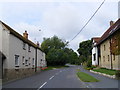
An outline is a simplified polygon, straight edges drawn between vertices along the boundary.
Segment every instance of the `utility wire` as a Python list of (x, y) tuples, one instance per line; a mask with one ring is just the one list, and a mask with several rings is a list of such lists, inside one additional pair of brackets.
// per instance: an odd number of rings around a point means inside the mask
[(106, 1), (104, 0), (100, 5), (98, 8), (90, 18), (86, 23), (80, 30), (69, 42), (69, 43), (75, 39), (81, 32), (88, 24), (92, 19), (101, 7), (104, 3)]

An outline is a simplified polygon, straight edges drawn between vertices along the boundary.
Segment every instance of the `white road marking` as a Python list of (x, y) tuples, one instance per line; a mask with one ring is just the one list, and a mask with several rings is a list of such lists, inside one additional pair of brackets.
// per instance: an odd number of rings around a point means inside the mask
[(85, 86), (88, 88), (89, 88), (89, 86)]
[(44, 83), (44, 84), (37, 89), (38, 90), (43, 87), (43, 86), (47, 84), (47, 82)]
[(48, 79), (50, 80), (55, 77), (53, 76), (50, 78)]

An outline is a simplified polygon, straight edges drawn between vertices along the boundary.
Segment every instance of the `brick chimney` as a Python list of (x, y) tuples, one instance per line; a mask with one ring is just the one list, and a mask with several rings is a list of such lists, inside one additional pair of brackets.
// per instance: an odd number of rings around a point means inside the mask
[(110, 25), (111, 27), (114, 23), (114, 21), (110, 21)]
[(26, 30), (23, 34), (23, 37), (27, 39), (28, 39), (28, 34)]

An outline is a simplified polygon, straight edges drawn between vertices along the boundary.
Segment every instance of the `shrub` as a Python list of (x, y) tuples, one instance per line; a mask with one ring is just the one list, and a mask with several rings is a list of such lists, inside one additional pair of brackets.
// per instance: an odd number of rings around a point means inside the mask
[(117, 70), (115, 73), (116, 78), (119, 79), (120, 79), (120, 70)]

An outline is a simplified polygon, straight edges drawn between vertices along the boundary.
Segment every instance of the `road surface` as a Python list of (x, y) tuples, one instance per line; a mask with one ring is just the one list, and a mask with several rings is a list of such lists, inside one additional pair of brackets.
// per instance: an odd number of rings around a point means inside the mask
[[(56, 69), (47, 71), (44, 71), (36, 75), (31, 76), (23, 79), (14, 81), (15, 82), (8, 83), (3, 85), (3, 88), (36, 88), (36, 90), (40, 90), (42, 88), (118, 88), (118, 80), (107, 78), (109, 77), (105, 77), (100, 75), (94, 74), (86, 70), (85, 70), (80, 66), (71, 66), (67, 68)], [(82, 82), (76, 75), (76, 71), (77, 73), (76, 69), (81, 69), (82, 72), (85, 72), (95, 77), (99, 80), (101, 81), (99, 82)]]

